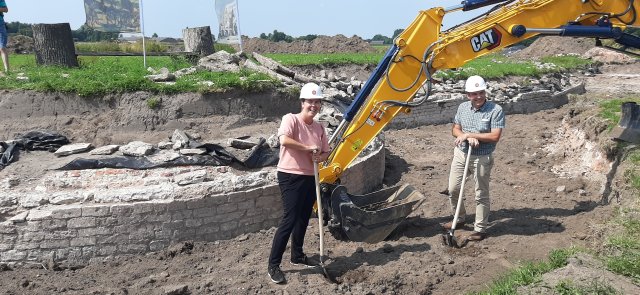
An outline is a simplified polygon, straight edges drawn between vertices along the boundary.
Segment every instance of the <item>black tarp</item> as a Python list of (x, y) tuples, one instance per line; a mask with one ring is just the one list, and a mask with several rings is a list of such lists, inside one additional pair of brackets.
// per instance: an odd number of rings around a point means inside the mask
[(173, 160), (164, 162), (154, 162), (145, 157), (138, 157), (124, 156), (96, 159), (91, 159), (77, 158), (57, 170), (78, 170), (89, 169), (112, 168), (145, 169), (193, 165), (210, 166), (218, 166), (229, 165), (235, 162), (240, 164), (248, 168), (258, 168), (276, 165), (278, 163), (279, 149), (273, 149), (267, 145), (265, 138), (260, 138), (259, 142), (251, 151), (249, 156), (243, 160), (238, 159), (226, 150), (220, 145), (208, 143), (202, 144), (192, 141), (188, 146), (192, 148), (204, 148), (208, 152), (204, 155), (183, 155)]
[(277, 165), (279, 158), (279, 149), (274, 149), (269, 146), (264, 138), (260, 138), (259, 142), (252, 150), (249, 156), (242, 163), (245, 167), (250, 168), (256, 168)]
[(218, 159), (208, 155), (193, 155), (191, 156), (182, 156), (174, 160), (165, 162), (153, 162), (145, 157), (137, 157), (125, 156), (97, 159), (90, 159), (78, 158), (57, 169), (60, 170), (80, 170), (89, 169), (112, 168), (145, 169), (180, 166), (195, 165), (203, 165), (216, 166), (225, 165)]
[(43, 150), (51, 152), (54, 152), (62, 146), (70, 143), (68, 139), (64, 136), (56, 132), (52, 131), (30, 131), (23, 135), (18, 138), (17, 140), (22, 149), (29, 150)]
[(16, 160), (20, 149), (29, 151), (38, 150), (42, 150), (52, 152), (54, 152), (62, 146), (70, 143), (66, 137), (54, 131), (38, 130), (34, 131), (30, 131), (20, 136), (10, 143), (0, 142), (4, 149), (4, 151), (0, 157), (0, 170), (9, 165), (12, 161)]
[[(147, 169), (165, 167), (196, 165), (209, 166), (220, 166), (238, 163), (248, 168), (258, 168), (276, 165), (278, 161), (279, 150), (269, 147), (264, 138), (260, 138), (258, 144), (252, 148), (246, 159), (239, 159), (219, 145), (210, 143), (201, 144), (195, 141), (189, 141), (189, 147), (205, 149), (207, 154), (201, 155), (183, 155), (173, 160), (164, 162), (154, 162), (145, 157), (120, 156), (97, 159), (76, 158), (57, 170), (73, 170), (111, 168)], [(42, 150), (54, 152), (62, 146), (71, 143), (65, 136), (53, 131), (38, 130), (25, 133), (10, 143), (0, 142), (5, 151), (0, 155), (0, 170), (17, 160), (19, 150)]]
[(8, 144), (4, 142), (0, 142), (0, 144), (3, 148), (4, 151), (0, 157), (0, 170), (9, 165), (14, 159), (14, 157), (17, 157), (18, 150), (16, 149), (18, 144), (14, 143)]

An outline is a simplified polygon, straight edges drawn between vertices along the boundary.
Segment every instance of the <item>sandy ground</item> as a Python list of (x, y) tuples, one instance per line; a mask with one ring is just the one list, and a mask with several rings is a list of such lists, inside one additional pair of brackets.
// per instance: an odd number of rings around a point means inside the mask
[[(522, 262), (546, 258), (550, 250), (573, 246), (590, 246), (600, 243), (602, 224), (611, 214), (618, 201), (601, 194), (602, 184), (593, 181), (586, 175), (563, 179), (552, 172), (554, 165), (562, 164), (573, 156), (566, 153), (551, 155), (544, 148), (559, 140), (554, 136), (564, 119), (578, 126), (593, 115), (592, 99), (600, 97), (627, 97), (640, 95), (640, 78), (624, 78), (622, 83), (619, 75), (638, 75), (638, 63), (630, 66), (606, 68), (603, 74), (585, 78), (588, 93), (562, 108), (532, 114), (507, 116), (507, 127), (495, 154), (496, 161), (492, 176), (491, 225), (488, 238), (479, 242), (471, 242), (461, 249), (447, 247), (441, 244), (441, 224), (451, 220), (451, 211), (446, 197), (438, 193), (446, 188), (453, 143), (449, 125), (427, 126), (385, 132), (387, 167), (384, 184), (410, 183), (427, 196), (427, 201), (393, 232), (387, 240), (374, 244), (338, 241), (326, 233), (325, 248), (330, 259), (326, 264), (328, 272), (338, 283), (326, 282), (319, 269), (310, 269), (289, 265), (287, 250), (282, 267), (289, 283), (282, 285), (272, 284), (266, 274), (267, 259), (275, 228), (240, 236), (231, 240), (212, 242), (190, 241), (175, 245), (165, 251), (138, 256), (114, 258), (103, 262), (94, 262), (80, 268), (44, 269), (43, 265), (35, 264), (19, 269), (0, 269), (0, 294), (338, 294), (456, 294), (482, 290), (489, 282)], [(317, 257), (319, 243), (317, 221), (314, 217), (308, 230), (305, 248), (308, 255)], [(465, 203), (470, 209), (473, 200), (471, 189), (468, 184)], [(463, 237), (474, 229), (468, 225), (455, 232)], [(605, 134), (591, 134), (591, 139), (609, 140)], [(625, 87), (609, 88), (617, 83)]]

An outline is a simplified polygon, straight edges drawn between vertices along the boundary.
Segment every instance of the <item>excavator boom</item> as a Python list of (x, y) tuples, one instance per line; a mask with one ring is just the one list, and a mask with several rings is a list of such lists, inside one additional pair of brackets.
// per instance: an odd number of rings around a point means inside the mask
[[(376, 210), (363, 210), (372, 206), (363, 201), (353, 202), (354, 199), (367, 199), (347, 194), (344, 189), (336, 189), (340, 176), (364, 148), (400, 113), (409, 113), (413, 107), (425, 102), (431, 91), (432, 75), (435, 71), (460, 67), (471, 60), (541, 34), (548, 34), (612, 39), (626, 46), (640, 48), (640, 38), (624, 33), (625, 28), (640, 24), (637, 14), (640, 4), (632, 0), (467, 0), (457, 6), (449, 8), (438, 7), (420, 11), (415, 20), (395, 39), (393, 44), (344, 115), (344, 119), (331, 137), (330, 142), (334, 148), (328, 160), (320, 166), (319, 181), (327, 186), (326, 193), (336, 192), (341, 197), (327, 196), (330, 204), (334, 228), (347, 234), (347, 240), (359, 236), (361, 241), (375, 242), (384, 238), (375, 229), (384, 227), (387, 232), (392, 219), (397, 224), (413, 210), (396, 210), (402, 216), (371, 217), (388, 207), (378, 206)], [(442, 33), (440, 29), (445, 15), (459, 10), (466, 11), (493, 4), (498, 4), (485, 14)], [(404, 203), (393, 197), (394, 192), (389, 192), (389, 206), (402, 206), (414, 208), (421, 204), (424, 197), (416, 197), (413, 192), (404, 194), (413, 196)], [(345, 226), (348, 221), (358, 223), (369, 234), (363, 234), (352, 226)], [(420, 89), (424, 89), (425, 96), (414, 98)], [(354, 220), (353, 210), (360, 210), (358, 220)], [(341, 205), (352, 209), (340, 210)], [(368, 219), (368, 223), (359, 222)]]

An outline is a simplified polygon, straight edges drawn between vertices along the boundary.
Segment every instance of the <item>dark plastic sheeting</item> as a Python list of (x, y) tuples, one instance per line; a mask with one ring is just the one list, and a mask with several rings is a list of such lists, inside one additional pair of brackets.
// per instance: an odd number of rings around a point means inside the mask
[(268, 146), (262, 137), (258, 144), (252, 150), (249, 156), (243, 161), (238, 159), (219, 145), (213, 144), (205, 144), (193, 143), (189, 145), (192, 148), (203, 148), (207, 150), (207, 155), (200, 155), (182, 156), (174, 160), (166, 162), (153, 162), (145, 157), (131, 157), (125, 156), (97, 159), (91, 159), (77, 158), (57, 170), (78, 170), (89, 169), (112, 168), (145, 169), (195, 165), (206, 166), (220, 166), (229, 165), (233, 163), (239, 163), (248, 168), (258, 168), (276, 165), (278, 161), (279, 153), (279, 149), (273, 149)]
[(0, 142), (5, 150), (0, 157), (0, 170), (7, 166), (18, 158), (19, 150), (46, 150), (44, 151), (54, 152), (62, 146), (70, 143), (66, 137), (54, 131), (40, 130), (30, 131), (17, 138), (10, 144), (4, 142)]

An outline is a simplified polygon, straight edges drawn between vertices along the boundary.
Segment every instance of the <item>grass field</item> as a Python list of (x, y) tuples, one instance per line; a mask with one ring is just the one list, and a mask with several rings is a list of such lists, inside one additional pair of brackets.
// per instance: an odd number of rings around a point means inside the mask
[[(77, 52), (115, 52), (138, 53), (142, 53), (143, 45), (141, 41), (133, 43), (125, 43), (103, 42), (76, 42), (75, 47)], [(169, 47), (167, 45), (154, 41), (150, 40), (145, 42), (144, 47), (147, 52), (164, 52), (168, 51)]]
[[(151, 74), (144, 68), (143, 58), (136, 56), (111, 57), (105, 56), (82, 56), (78, 58), (80, 66), (76, 68), (69, 68), (54, 66), (37, 66), (33, 55), (11, 55), (12, 72), (8, 76), (0, 79), (0, 89), (15, 89), (75, 93), (82, 96), (90, 96), (103, 94), (142, 90), (160, 93), (199, 92), (215, 91), (223, 89), (234, 88), (244, 89), (248, 91), (258, 91), (267, 87), (274, 87), (280, 83), (265, 74), (244, 70), (238, 73), (217, 73), (205, 71), (201, 71), (177, 79), (176, 84), (164, 84), (151, 82), (143, 76)], [(165, 66), (171, 72), (192, 66), (185, 58), (164, 56), (147, 56), (147, 67), (158, 69)], [(205, 81), (214, 82), (209, 86)]]
[[(76, 93), (82, 96), (89, 96), (115, 92), (138, 91), (142, 90), (160, 93), (195, 92), (217, 91), (230, 88), (238, 88), (250, 91), (255, 91), (276, 86), (281, 83), (265, 74), (244, 70), (239, 73), (201, 71), (178, 78), (175, 84), (164, 84), (154, 83), (143, 77), (150, 74), (144, 67), (143, 58), (138, 56), (79, 56), (79, 68), (68, 68), (52, 66), (36, 66), (34, 55), (11, 55), (12, 72), (6, 78), (0, 78), (0, 89), (14, 89)], [(514, 62), (501, 55), (492, 55), (473, 60), (460, 69), (436, 72), (436, 76), (458, 79), (464, 79), (471, 75), (480, 75), (490, 79), (509, 75), (538, 76), (548, 72), (563, 71), (586, 65), (589, 61), (569, 56), (548, 59), (544, 64), (528, 62)], [(377, 64), (384, 54), (383, 52), (370, 53), (300, 54), (264, 54), (286, 66), (361, 64)], [(165, 67), (171, 72), (192, 66), (185, 58), (176, 56), (147, 56), (147, 66), (156, 69)]]

